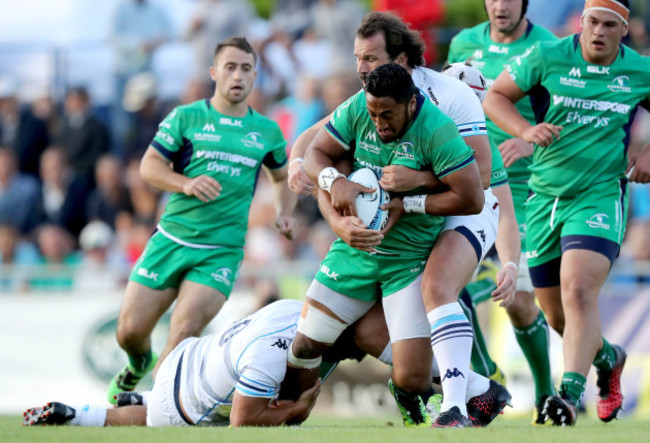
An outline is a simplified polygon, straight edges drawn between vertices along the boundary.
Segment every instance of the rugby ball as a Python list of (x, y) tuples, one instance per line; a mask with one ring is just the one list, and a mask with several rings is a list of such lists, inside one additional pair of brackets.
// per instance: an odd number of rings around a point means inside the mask
[(389, 193), (381, 188), (376, 175), (370, 168), (361, 168), (353, 172), (347, 179), (353, 182), (360, 184), (369, 188), (376, 188), (375, 192), (369, 193), (360, 193), (356, 199), (356, 205), (357, 215), (366, 225), (368, 229), (377, 230), (381, 230), (385, 225), (388, 218), (389, 210), (381, 210), (381, 205), (387, 203), (390, 199)]
[(486, 94), (487, 83), (481, 72), (475, 67), (465, 62), (457, 62), (444, 66), (442, 69), (442, 73), (456, 78), (468, 85), (478, 97), (482, 103)]

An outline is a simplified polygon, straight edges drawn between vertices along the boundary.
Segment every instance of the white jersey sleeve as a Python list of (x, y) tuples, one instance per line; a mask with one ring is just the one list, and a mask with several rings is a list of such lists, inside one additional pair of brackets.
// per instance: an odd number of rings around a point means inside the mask
[(257, 340), (246, 349), (235, 364), (235, 372), (239, 376), (235, 388), (241, 395), (249, 397), (274, 398), (279, 394), (280, 384), (285, 378), (288, 348), (292, 340), (282, 335), (271, 335)]
[(469, 86), (457, 79), (424, 67), (414, 67), (412, 77), (415, 84), (439, 109), (453, 120), (456, 124), (460, 134), (463, 137), (479, 135), (487, 135), (486, 119), (479, 99)]

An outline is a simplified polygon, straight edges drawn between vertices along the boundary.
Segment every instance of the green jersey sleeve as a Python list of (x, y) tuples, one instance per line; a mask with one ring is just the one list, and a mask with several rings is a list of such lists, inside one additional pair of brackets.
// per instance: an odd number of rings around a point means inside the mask
[[(359, 116), (365, 114), (365, 99), (363, 90), (358, 92), (336, 108), (330, 120), (325, 127), (328, 132), (347, 150), (351, 147), (356, 138), (357, 126)], [(363, 110), (358, 108), (364, 107)]]
[(270, 150), (263, 160), (263, 164), (270, 169), (277, 169), (283, 167), (287, 162), (286, 141), (279, 127), (275, 124), (272, 132), (274, 137)]
[(171, 161), (174, 153), (177, 153), (182, 147), (183, 135), (182, 130), (183, 126), (182, 121), (182, 117), (183, 113), (179, 112), (178, 108), (176, 108), (171, 111), (159, 125), (158, 130), (153, 139), (152, 144), (157, 151)]
[(535, 85), (539, 84), (544, 76), (545, 65), (545, 61), (542, 55), (542, 42), (537, 42), (523, 53), (521, 57), (518, 57), (505, 67), (513, 80), (522, 91), (527, 92), (531, 90)]
[(462, 140), (454, 123), (450, 121), (439, 128), (433, 135), (430, 146), (431, 146), (433, 172), (438, 178), (442, 178), (466, 166), (474, 161), (473, 152), (471, 148)]

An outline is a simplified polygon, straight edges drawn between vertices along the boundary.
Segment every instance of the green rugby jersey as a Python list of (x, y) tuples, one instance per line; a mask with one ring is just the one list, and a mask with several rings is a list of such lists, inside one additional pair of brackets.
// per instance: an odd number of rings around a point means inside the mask
[[(550, 41), (558, 39), (551, 31), (528, 22), (528, 26), (524, 34), (516, 41), (506, 44), (494, 42), (490, 37), (490, 22), (484, 22), (474, 27), (463, 30), (452, 39), (448, 57), (449, 63), (462, 62), (471, 57), (471, 64), (480, 70), (486, 79), (488, 86), (492, 84), (508, 63), (522, 54), (537, 41)], [(507, 169), (509, 182), (527, 182), (530, 176), (528, 168), (532, 161), (531, 157), (525, 157), (517, 161)], [(512, 137), (493, 123), (487, 118), (488, 132), (492, 142), (499, 145)], [(524, 99), (517, 103), (518, 110), (529, 122), (534, 123), (535, 119), (530, 100)]]
[(628, 161), (627, 152), (630, 127), (640, 103), (650, 109), (650, 59), (621, 44), (616, 60), (609, 66), (588, 64), (582, 57), (578, 34), (552, 42), (538, 42), (524, 55), (507, 66), (509, 71), (516, 84), (531, 97), (537, 122), (545, 122), (565, 127), (560, 132), (560, 138), (547, 147), (535, 147), (531, 169), (530, 187), (533, 191), (558, 196), (573, 196), (587, 190), (595, 184), (623, 178)]
[(191, 178), (206, 174), (217, 180), (222, 186), (221, 194), (216, 200), (206, 203), (193, 196), (188, 196), (182, 193), (171, 193), (158, 228), (171, 239), (189, 246), (211, 246), (244, 247), (248, 222), (248, 214), (261, 166), (264, 165), (272, 169), (281, 167), (287, 162), (286, 143), (277, 124), (250, 108), (245, 117), (234, 117), (221, 114), (212, 107), (209, 98), (175, 108), (161, 123), (151, 145), (166, 158), (172, 162), (175, 171)]
[[(347, 150), (354, 146), (355, 163), (354, 170), (367, 166), (381, 177), (383, 167), (391, 164), (402, 165), (419, 170), (432, 170), (438, 178), (442, 178), (474, 162), (473, 152), (463, 141), (454, 122), (421, 94), (418, 97), (416, 114), (402, 138), (389, 143), (382, 142), (366, 109), (365, 91), (360, 91), (338, 107), (325, 127)], [(444, 217), (421, 214), (405, 214), (402, 218), (385, 236), (378, 250), (385, 253), (415, 254), (419, 255), (428, 254), (444, 222)], [(422, 189), (416, 189), (406, 193), (411, 195), (424, 193)]]

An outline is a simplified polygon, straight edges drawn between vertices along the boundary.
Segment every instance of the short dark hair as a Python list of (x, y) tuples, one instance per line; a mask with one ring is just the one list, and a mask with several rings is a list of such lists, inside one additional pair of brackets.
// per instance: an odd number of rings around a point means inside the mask
[(257, 61), (257, 55), (255, 51), (251, 45), (245, 37), (231, 37), (217, 45), (214, 54), (214, 58), (216, 59), (222, 50), (228, 47), (234, 47), (243, 51), (247, 53), (252, 54), (254, 59), (254, 63), (258, 62)]
[(359, 28), (356, 34), (358, 38), (368, 39), (381, 32), (385, 39), (386, 51), (393, 61), (400, 53), (404, 52), (408, 58), (407, 63), (409, 67), (421, 66), (425, 64), (424, 54), (425, 50), (425, 44), (419, 32), (408, 28), (407, 24), (394, 13), (374, 11), (365, 15)]
[(390, 97), (399, 103), (406, 104), (413, 96), (418, 94), (418, 90), (413, 81), (408, 71), (402, 67), (396, 64), (387, 64), (378, 67), (371, 72), (368, 76), (364, 90), (375, 97)]

